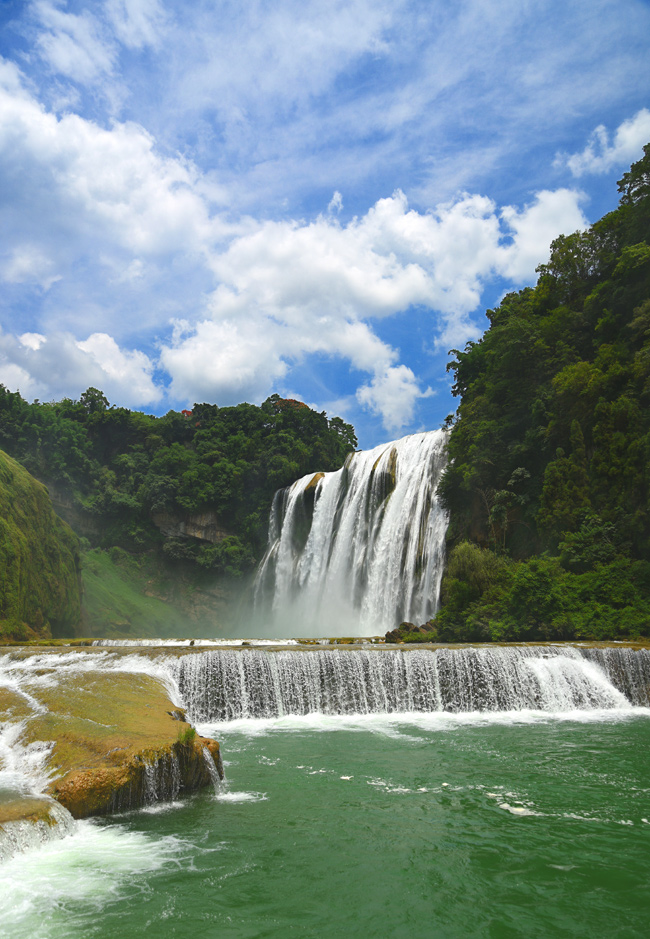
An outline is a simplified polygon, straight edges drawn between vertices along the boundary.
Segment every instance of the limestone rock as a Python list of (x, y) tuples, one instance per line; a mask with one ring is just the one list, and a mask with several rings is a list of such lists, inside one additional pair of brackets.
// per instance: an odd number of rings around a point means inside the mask
[(222, 526), (216, 514), (211, 511), (199, 512), (184, 517), (168, 512), (152, 512), (152, 521), (164, 536), (171, 538), (192, 538), (214, 544), (233, 534)]
[(218, 742), (199, 736), (170, 700), (162, 683), (152, 675), (102, 671), (77, 671), (67, 674), (43, 668), (40, 679), (52, 671), (53, 682), (40, 683), (34, 693), (44, 710), (29, 717), (13, 696), (0, 697), (0, 720), (26, 720), (20, 743), (53, 742), (48, 763), (53, 777), (45, 795), (51, 795), (76, 818), (107, 814), (170, 799), (211, 784), (215, 769), (219, 775), (223, 775)]

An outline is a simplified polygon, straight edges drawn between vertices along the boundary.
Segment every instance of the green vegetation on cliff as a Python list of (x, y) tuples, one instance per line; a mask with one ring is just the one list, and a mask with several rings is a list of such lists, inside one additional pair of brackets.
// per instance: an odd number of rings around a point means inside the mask
[(130, 555), (116, 546), (107, 550), (97, 548), (85, 551), (82, 556), (82, 568), (84, 592), (83, 602), (84, 635), (118, 638), (184, 635), (186, 617), (179, 608), (155, 595), (156, 588), (160, 591), (160, 571), (149, 555)]
[[(158, 417), (112, 406), (98, 389), (89, 388), (79, 400), (29, 404), (19, 395), (0, 386), (0, 445), (49, 488), (57, 510), (88, 543), (109, 553), (102, 557), (95, 550), (85, 562), (86, 630), (95, 635), (106, 630), (109, 635), (151, 634), (145, 627), (149, 613), (163, 634), (189, 612), (194, 624), (200, 619), (203, 600), (195, 602), (192, 593), (213, 592), (215, 581), (230, 582), (253, 569), (264, 548), (273, 493), (305, 473), (337, 469), (357, 443), (353, 428), (337, 417), (330, 419), (299, 402), (274, 395), (259, 407), (248, 404), (222, 408), (208, 404), (195, 404), (192, 410)], [(179, 605), (169, 598), (159, 582), (171, 577), (187, 587)], [(138, 559), (137, 570), (110, 551), (117, 546)], [(156, 582), (149, 598), (142, 595), (145, 577)]]
[(462, 400), (451, 426), (448, 467), (440, 488), (450, 514), (449, 561), (442, 587), (442, 607), (436, 620), (439, 639), (617, 638), (650, 634), (650, 145), (619, 183), (620, 205), (588, 230), (555, 240), (549, 263), (540, 267), (537, 286), (507, 295), (497, 309), (488, 311), (489, 327), (481, 340), (453, 352), (454, 392)]
[(55, 514), (46, 488), (38, 482), (18, 463), (0, 450), (0, 638), (27, 639), (35, 636), (54, 637), (77, 635), (80, 624), (80, 607), (79, 542), (72, 530)]

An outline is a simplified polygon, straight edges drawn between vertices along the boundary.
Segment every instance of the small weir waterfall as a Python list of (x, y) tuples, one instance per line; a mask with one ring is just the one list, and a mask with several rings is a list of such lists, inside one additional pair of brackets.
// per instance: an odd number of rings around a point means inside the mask
[(353, 453), (339, 471), (306, 476), (276, 494), (270, 520), (268, 549), (259, 569), (254, 593), (257, 614), (282, 634), (315, 635), (378, 635), (406, 620), (422, 624), (436, 612), (444, 559), (444, 538), (448, 520), (436, 497), (436, 487), (445, 464), (443, 430), (408, 436), (370, 450)]
[(247, 718), (271, 718), (318, 713), (336, 715), (430, 712), (506, 712), (528, 710), (557, 713), (579, 710), (618, 709), (650, 705), (650, 650), (546, 646), (422, 650), (276, 651), (211, 651), (180, 657), (170, 664), (181, 695), (194, 721), (226, 721)]

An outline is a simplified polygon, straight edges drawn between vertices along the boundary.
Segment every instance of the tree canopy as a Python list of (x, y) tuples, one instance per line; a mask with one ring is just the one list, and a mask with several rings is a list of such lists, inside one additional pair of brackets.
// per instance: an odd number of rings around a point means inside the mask
[[(619, 182), (620, 206), (586, 231), (560, 237), (553, 243), (549, 263), (539, 266), (537, 287), (508, 294), (496, 309), (487, 311), (490, 326), (479, 341), (468, 343), (450, 363), (460, 407), (450, 421), (449, 464), (440, 488), (450, 514), (449, 545), (451, 552), (438, 625), (443, 634), (473, 638), (527, 638), (648, 634), (650, 607), (650, 143), (643, 156)], [(461, 571), (474, 571), (462, 587)]]
[[(104, 548), (115, 544), (132, 551), (163, 547), (168, 556), (235, 575), (253, 564), (264, 547), (270, 506), (275, 490), (312, 471), (337, 469), (357, 443), (353, 428), (337, 417), (330, 419), (299, 402), (273, 395), (259, 407), (245, 403), (229, 408), (201, 402), (185, 412), (169, 411), (163, 418), (110, 405), (102, 391), (91, 387), (77, 400), (66, 399), (54, 403), (29, 402), (0, 385), (0, 446), (55, 492), (59, 502), (69, 502), (86, 533)], [(215, 545), (202, 545), (192, 539), (164, 539), (151, 519), (156, 512), (182, 517), (208, 511), (216, 514), (223, 529), (231, 534)]]

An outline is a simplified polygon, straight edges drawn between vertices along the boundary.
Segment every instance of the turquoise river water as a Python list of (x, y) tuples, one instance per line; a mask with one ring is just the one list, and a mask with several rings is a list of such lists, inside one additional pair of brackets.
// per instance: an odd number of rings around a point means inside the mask
[(642, 937), (650, 933), (650, 710), (633, 708), (618, 714), (610, 710), (565, 713), (413, 714), (251, 719), (199, 726), (221, 740), (228, 778), (218, 791), (104, 821), (80, 822), (72, 835), (10, 859), (1, 868), (0, 934), (15, 939), (174, 937), (181, 939), (284, 937), (565, 937)]

